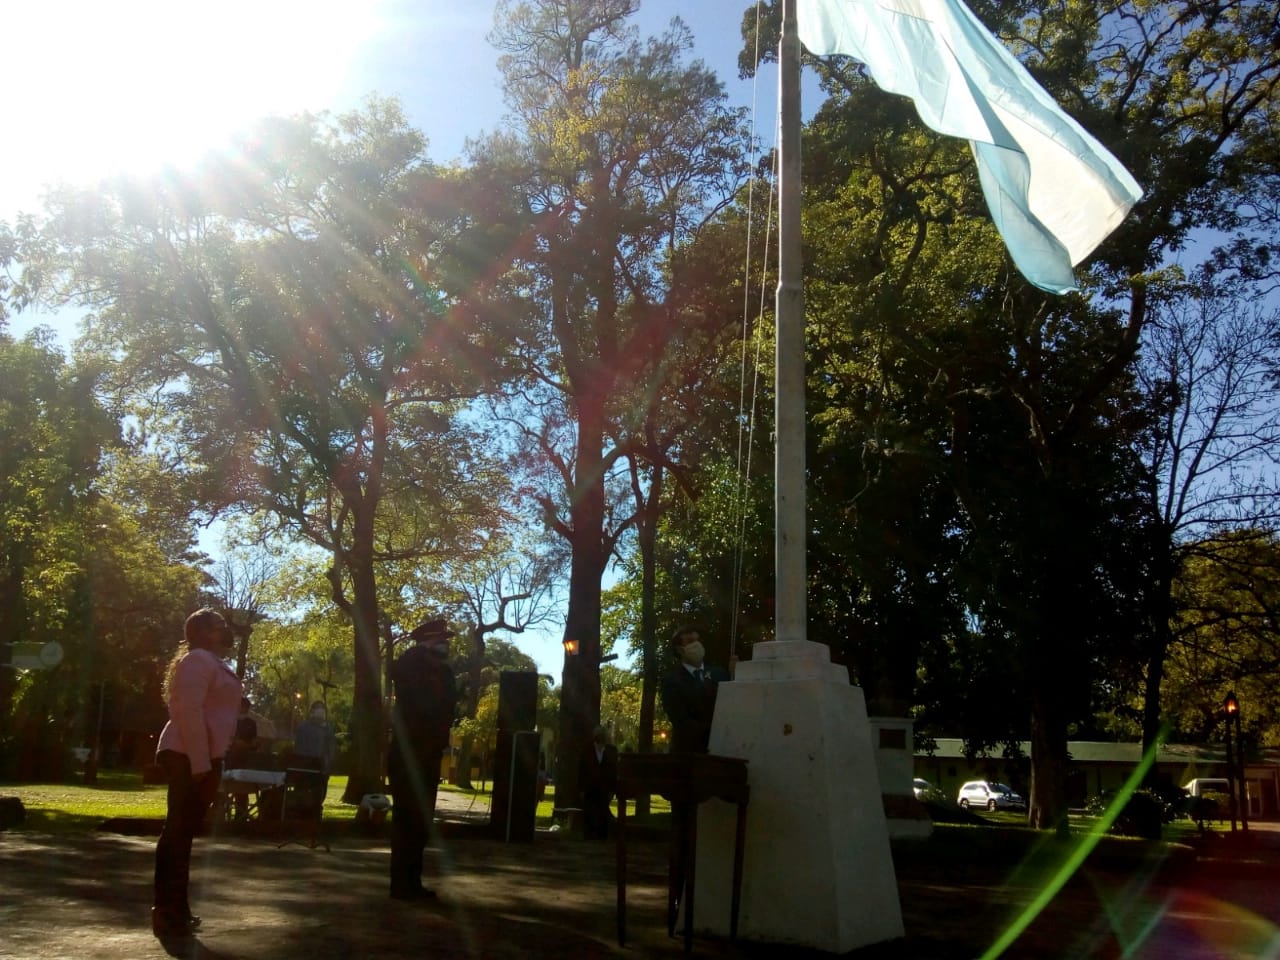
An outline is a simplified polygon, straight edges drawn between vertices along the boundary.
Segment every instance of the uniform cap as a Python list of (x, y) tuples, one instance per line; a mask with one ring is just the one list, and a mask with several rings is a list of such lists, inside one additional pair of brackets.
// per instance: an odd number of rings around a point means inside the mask
[(424, 642), (440, 638), (448, 638), (457, 634), (449, 628), (447, 621), (443, 618), (434, 618), (423, 623), (413, 629), (409, 634), (410, 638), (416, 642)]

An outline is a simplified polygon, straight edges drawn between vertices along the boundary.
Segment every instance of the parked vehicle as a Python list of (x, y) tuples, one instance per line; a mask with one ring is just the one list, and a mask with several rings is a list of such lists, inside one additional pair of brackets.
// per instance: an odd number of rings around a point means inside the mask
[(1005, 784), (993, 781), (980, 780), (964, 783), (958, 793), (957, 802), (962, 808), (982, 807), (990, 811), (1010, 809), (1026, 809), (1026, 800)]
[(925, 794), (931, 792), (936, 791), (937, 788), (928, 781), (921, 778), (913, 778), (913, 792), (916, 799), (922, 799)]
[(1195, 778), (1184, 784), (1182, 789), (1194, 797), (1202, 797), (1209, 793), (1217, 793), (1229, 795), (1230, 789), (1228, 782), (1225, 778)]

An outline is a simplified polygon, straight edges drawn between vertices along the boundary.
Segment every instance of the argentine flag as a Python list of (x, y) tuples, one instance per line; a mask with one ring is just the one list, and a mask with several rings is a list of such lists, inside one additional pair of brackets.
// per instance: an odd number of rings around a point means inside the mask
[(1064, 293), (1077, 289), (1072, 270), (1121, 222), (1142, 193), (1141, 187), (1113, 156), (1061, 108), (960, 0), (797, 0), (799, 39), (815, 55), (846, 54), (864, 63), (882, 90), (911, 97), (923, 122), (938, 132), (970, 140), (988, 207), (1016, 266), (1031, 283), (1049, 292)]

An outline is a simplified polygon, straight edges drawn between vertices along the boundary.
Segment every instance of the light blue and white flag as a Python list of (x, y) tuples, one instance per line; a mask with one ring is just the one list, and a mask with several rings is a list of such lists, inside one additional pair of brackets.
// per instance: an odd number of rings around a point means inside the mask
[(1141, 187), (1113, 156), (1061, 108), (960, 0), (798, 0), (797, 17), (801, 42), (815, 55), (843, 54), (862, 60), (881, 89), (911, 97), (923, 122), (938, 132), (970, 140), (988, 206), (1016, 266), (1035, 286), (1057, 294), (1077, 289), (1072, 270), (1118, 225), (1142, 194)]

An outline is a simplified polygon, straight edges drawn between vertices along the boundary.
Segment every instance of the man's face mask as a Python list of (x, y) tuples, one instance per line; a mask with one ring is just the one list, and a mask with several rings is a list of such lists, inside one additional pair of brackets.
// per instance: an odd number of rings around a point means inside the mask
[(311, 718), (316, 721), (321, 722), (325, 722), (327, 714), (325, 710), (319, 709), (311, 711)]
[(703, 662), (705, 654), (705, 650), (703, 644), (696, 640), (685, 644), (681, 648), (681, 658), (684, 662), (693, 666), (700, 666)]
[(449, 645), (447, 641), (434, 643), (429, 646), (431, 652), (438, 657), (442, 658), (447, 657), (449, 650)]

